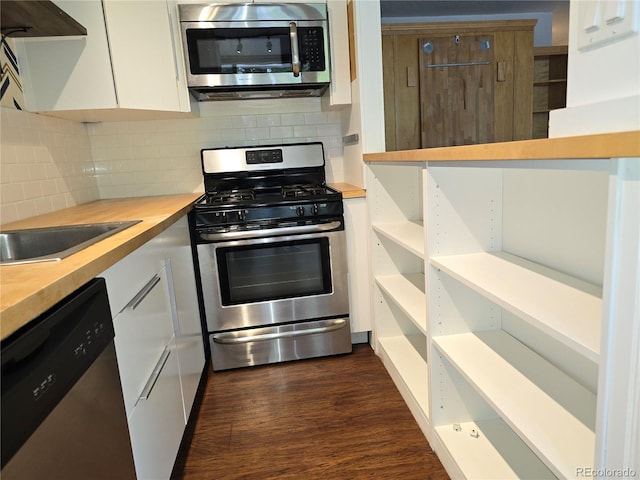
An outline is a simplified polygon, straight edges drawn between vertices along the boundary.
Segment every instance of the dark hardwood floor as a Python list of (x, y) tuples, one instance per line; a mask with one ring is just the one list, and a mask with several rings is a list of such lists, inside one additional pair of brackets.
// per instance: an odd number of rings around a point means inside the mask
[(213, 373), (209, 374), (196, 420), (187, 433), (172, 476), (172, 480), (282, 479), (327, 480), (368, 479), (403, 480), (448, 479), (446, 472), (431, 449), (381, 362), (368, 345), (355, 345), (353, 354)]

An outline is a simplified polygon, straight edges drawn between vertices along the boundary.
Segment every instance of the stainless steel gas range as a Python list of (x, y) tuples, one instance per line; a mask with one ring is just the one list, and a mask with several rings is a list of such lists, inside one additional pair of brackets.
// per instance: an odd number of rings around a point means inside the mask
[(351, 352), (345, 231), (341, 193), (326, 186), (324, 150), (321, 142), (293, 144), (213, 149), (203, 149), (201, 153), (205, 193), (194, 205), (194, 238), (201, 280), (202, 294), (214, 370), (219, 370)]

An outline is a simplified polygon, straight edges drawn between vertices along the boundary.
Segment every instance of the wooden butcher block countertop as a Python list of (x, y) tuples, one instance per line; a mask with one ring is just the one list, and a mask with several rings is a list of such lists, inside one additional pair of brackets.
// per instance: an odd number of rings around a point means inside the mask
[(0, 230), (19, 229), (89, 223), (115, 222), (137, 220), (142, 221), (132, 226), (59, 261), (17, 265), (0, 265), (0, 339), (4, 339), (87, 282), (166, 229), (191, 210), (194, 202), (201, 194), (195, 193), (152, 197), (141, 197), (122, 199), (100, 200), (4, 225)]
[(513, 141), (446, 147), (439, 147), (363, 154), (364, 162), (430, 162), (516, 160), (579, 159), (634, 157), (640, 156), (640, 131), (608, 133), (578, 136)]
[(366, 197), (366, 192), (363, 188), (353, 185), (346, 183), (330, 183), (329, 186), (341, 192), (343, 199), (360, 198)]

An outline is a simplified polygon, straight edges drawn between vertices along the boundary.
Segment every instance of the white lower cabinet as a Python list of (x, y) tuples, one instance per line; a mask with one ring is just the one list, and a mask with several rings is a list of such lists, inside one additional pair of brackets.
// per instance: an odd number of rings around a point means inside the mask
[(169, 287), (176, 347), (176, 355), (178, 359), (182, 392), (185, 424), (188, 420), (205, 363), (202, 328), (200, 319), (197, 295), (194, 281), (195, 277), (187, 218), (183, 217), (162, 234), (162, 242), (166, 252), (166, 264), (169, 271)]
[(164, 268), (151, 276), (143, 286), (131, 299), (121, 312), (117, 313), (114, 318), (114, 326), (116, 337), (115, 343), (125, 401), (125, 407), (129, 417), (138, 400), (139, 395), (156, 365), (160, 354), (167, 346), (173, 335), (172, 322), (167, 286), (166, 272)]
[(369, 280), (370, 271), (369, 266), (369, 257), (367, 233), (368, 218), (365, 198), (343, 198), (344, 209), (345, 229), (347, 247), (348, 277), (348, 283), (350, 303), (350, 320), (352, 333), (368, 332), (372, 331), (372, 325)]
[(638, 331), (638, 309), (616, 292), (626, 285), (637, 285), (639, 178), (638, 159), (602, 159), (587, 160), (418, 162), (368, 162), (367, 197), (371, 219), (371, 247), (374, 293), (375, 348), (451, 478), (477, 479), (572, 478), (628, 471), (637, 473), (632, 454), (620, 462), (612, 452), (631, 451), (638, 431), (638, 422), (625, 424), (626, 436), (616, 434), (610, 422), (622, 412), (637, 411), (637, 399), (624, 395), (628, 384), (637, 384), (637, 370), (611, 368), (638, 352), (636, 341), (619, 338), (617, 331)]
[(185, 216), (159, 235), (108, 269), (101, 275), (106, 280), (115, 328), (115, 344), (137, 475), (140, 480), (169, 479), (205, 364), (203, 340), (196, 291), (187, 220)]

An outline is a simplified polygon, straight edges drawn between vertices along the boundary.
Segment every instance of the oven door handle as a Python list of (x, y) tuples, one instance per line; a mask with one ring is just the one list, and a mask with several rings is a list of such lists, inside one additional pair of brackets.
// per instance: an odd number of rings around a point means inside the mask
[(317, 327), (300, 330), (296, 330), (283, 332), (276, 332), (253, 335), (249, 332), (226, 332), (213, 335), (212, 338), (215, 343), (228, 345), (237, 344), (241, 344), (279, 339), (290, 338), (315, 334), (332, 332), (344, 328), (347, 323), (345, 319), (326, 320), (327, 324)]
[(327, 223), (297, 226), (272, 228), (260, 230), (232, 231), (213, 233), (199, 233), (200, 240), (209, 241), (233, 240), (244, 239), (271, 237), (275, 235), (300, 234), (305, 233), (320, 233), (338, 229), (341, 225), (341, 221), (336, 220)]

